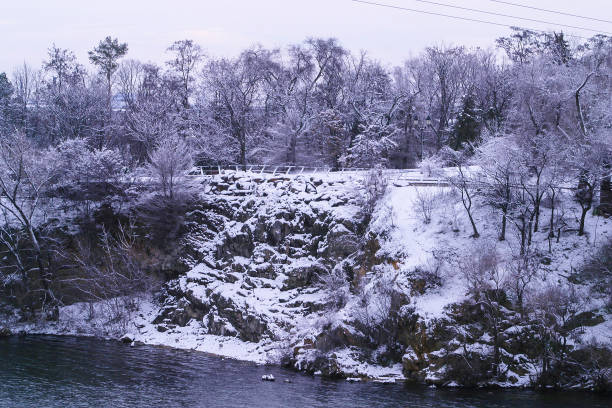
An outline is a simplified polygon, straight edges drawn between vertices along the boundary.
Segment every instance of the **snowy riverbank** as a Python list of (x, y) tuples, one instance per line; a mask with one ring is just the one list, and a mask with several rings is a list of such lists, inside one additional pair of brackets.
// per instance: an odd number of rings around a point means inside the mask
[[(505, 241), (498, 241), (499, 216), (482, 206), (473, 213), (482, 235), (475, 240), (460, 203), (448, 187), (416, 187), (393, 181), (378, 202), (366, 229), (363, 223), (363, 180), (359, 177), (344, 179), (286, 178), (266, 182), (223, 175), (210, 182), (200, 208), (193, 211), (193, 224), (210, 226), (193, 230), (183, 241), (189, 271), (166, 283), (158, 295), (61, 306), (58, 320), (39, 323), (10, 323), (12, 332), (106, 337), (129, 342), (188, 349), (261, 364), (281, 364), (316, 375), (394, 382), (408, 380), (450, 387), (463, 385), (463, 365), (490, 364), (494, 355), (499, 354), (498, 375), (471, 379), (480, 386), (530, 387), (541, 373), (539, 355), (530, 353), (528, 339), (541, 336), (537, 323), (549, 318), (542, 313), (558, 313), (540, 299), (542, 292), (570, 288), (572, 297), (580, 300), (564, 319), (572, 324), (562, 334), (566, 345), (577, 351), (586, 346), (609, 347), (612, 343), (612, 319), (605, 295), (596, 293), (588, 283), (570, 285), (567, 280), (612, 237), (612, 220), (588, 216), (585, 236), (579, 238), (572, 229), (578, 209), (567, 196), (562, 203), (568, 227), (558, 240), (550, 240), (545, 226), (533, 235), (530, 250), (537, 255), (538, 264), (525, 287), (525, 300), (537, 305), (529, 313), (521, 311), (506, 298), (486, 304), (474, 299), (471, 277), (465, 273), (483, 253), (494, 257), (496, 274), (481, 278), (504, 286), (504, 296), (512, 296), (512, 272), (517, 258), (519, 237), (509, 232)], [(424, 198), (434, 203), (426, 223), (418, 205)], [(589, 389), (591, 379), (571, 386)], [(542, 219), (547, 219), (547, 209), (542, 209)]]

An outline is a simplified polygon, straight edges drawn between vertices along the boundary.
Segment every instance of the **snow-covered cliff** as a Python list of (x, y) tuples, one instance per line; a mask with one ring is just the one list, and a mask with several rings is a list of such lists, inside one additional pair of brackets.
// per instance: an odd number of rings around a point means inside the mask
[[(498, 241), (498, 215), (481, 206), (474, 215), (482, 235), (476, 239), (458, 198), (449, 187), (416, 187), (391, 179), (378, 200), (373, 200), (365, 174), (265, 178), (251, 175), (226, 175), (214, 177), (201, 193), (198, 205), (187, 214), (189, 230), (181, 239), (181, 263), (188, 271), (165, 283), (160, 293), (141, 298), (121, 321), (109, 321), (106, 302), (72, 305), (61, 308), (58, 322), (15, 324), (13, 330), (122, 337), (125, 341), (187, 348), (255, 362), (283, 364), (315, 374), (348, 378), (369, 377), (382, 381), (413, 380), (443, 385), (484, 385), (517, 386), (536, 385), (555, 366), (555, 385), (589, 388), (597, 387), (596, 363), (609, 371), (612, 324), (609, 294), (594, 287), (596, 282), (581, 278), (575, 272), (612, 238), (612, 221), (601, 217), (588, 217), (587, 237), (578, 237), (572, 229), (575, 209), (567, 197), (562, 203), (568, 231), (553, 239), (545, 227), (532, 235), (528, 256), (519, 254), (519, 237), (509, 232), (505, 241)], [(589, 360), (579, 353), (599, 354)], [(367, 210), (375, 202), (373, 213)]]

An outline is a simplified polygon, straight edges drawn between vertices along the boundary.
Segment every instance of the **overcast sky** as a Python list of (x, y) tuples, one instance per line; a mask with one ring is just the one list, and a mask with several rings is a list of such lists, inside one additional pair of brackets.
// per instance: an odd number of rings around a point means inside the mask
[[(82, 64), (87, 62), (87, 51), (108, 34), (129, 44), (129, 57), (145, 61), (162, 62), (168, 58), (164, 51), (172, 41), (189, 38), (195, 40), (211, 55), (233, 56), (247, 46), (259, 43), (268, 47), (280, 47), (301, 41), (310, 36), (335, 37), (351, 51), (367, 50), (371, 56), (385, 63), (398, 64), (410, 55), (418, 54), (424, 47), (434, 44), (457, 44), (486, 47), (491, 46), (496, 37), (507, 34), (510, 30), (500, 27), (357, 3), (349, 0), (120, 0), (0, 0), (0, 71), (10, 72), (24, 60), (38, 68), (46, 57), (46, 51), (53, 42), (59, 47), (73, 50)], [(431, 0), (438, 2), (607, 31), (612, 31), (612, 24), (580, 19), (508, 6), (488, 0)], [(514, 2), (608, 20), (612, 20), (612, 0), (508, 0)], [(515, 20), (426, 4), (413, 0), (371, 0), (376, 2), (539, 29), (562, 29), (553, 25)], [(588, 37), (595, 33), (574, 29), (563, 30)]]

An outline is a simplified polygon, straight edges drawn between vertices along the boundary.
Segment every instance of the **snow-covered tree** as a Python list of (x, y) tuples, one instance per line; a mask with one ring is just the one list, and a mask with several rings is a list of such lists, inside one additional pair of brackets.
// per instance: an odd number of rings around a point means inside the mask
[(170, 67), (178, 80), (183, 108), (187, 109), (191, 106), (189, 101), (193, 91), (196, 70), (204, 55), (200, 46), (191, 40), (184, 40), (176, 41), (166, 50), (173, 54), (173, 58), (166, 62)]
[(150, 163), (149, 168), (151, 173), (157, 180), (163, 195), (170, 200), (174, 199), (179, 190), (183, 185), (185, 181), (185, 172), (193, 166), (191, 150), (187, 143), (178, 136), (162, 139), (156, 148), (150, 155)]

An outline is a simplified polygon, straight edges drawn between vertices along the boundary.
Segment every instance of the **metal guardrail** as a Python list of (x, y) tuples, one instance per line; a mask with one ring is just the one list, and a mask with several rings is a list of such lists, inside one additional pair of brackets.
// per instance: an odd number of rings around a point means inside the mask
[[(192, 177), (212, 177), (216, 175), (244, 173), (250, 176), (256, 176), (260, 175), (269, 177), (323, 174), (353, 174), (373, 170), (369, 168), (350, 167), (344, 168), (320, 167), (299, 166), (287, 165), (248, 165), (244, 166), (240, 165), (222, 166), (218, 166), (195, 166), (192, 170), (188, 172), (187, 176)], [(382, 169), (383, 173), (392, 180), (405, 182), (411, 185), (447, 185), (448, 183), (441, 177), (431, 177), (425, 176), (419, 169)]]
[(195, 177), (212, 176), (212, 175), (225, 174), (236, 172), (245, 172), (253, 174), (289, 175), (305, 174), (326, 173), (336, 172), (341, 173), (347, 172), (366, 171), (370, 169), (366, 168), (343, 168), (321, 167), (298, 166), (290, 165), (240, 165), (222, 166), (196, 166), (186, 175)]
[[(279, 176), (293, 176), (311, 174), (352, 174), (369, 171), (375, 169), (369, 168), (348, 167), (344, 168), (318, 167), (283, 165), (237, 165), (219, 166), (196, 166), (186, 174), (190, 177), (210, 177), (221, 174), (233, 174), (242, 172), (246, 173), (250, 176), (263, 175), (272, 177)], [(451, 184), (446, 176), (438, 175), (434, 177), (424, 175), (421, 169), (381, 169), (382, 173), (388, 176), (391, 181), (400, 181), (413, 186), (450, 186)], [(574, 186), (559, 185), (555, 187), (564, 190), (577, 190), (578, 188)], [(476, 185), (481, 184), (477, 182), (470, 182), (470, 184)], [(612, 177), (612, 173), (602, 178)], [(525, 187), (516, 185), (515, 188)], [(446, 168), (446, 172), (453, 168)], [(452, 175), (447, 173), (447, 176)]]

